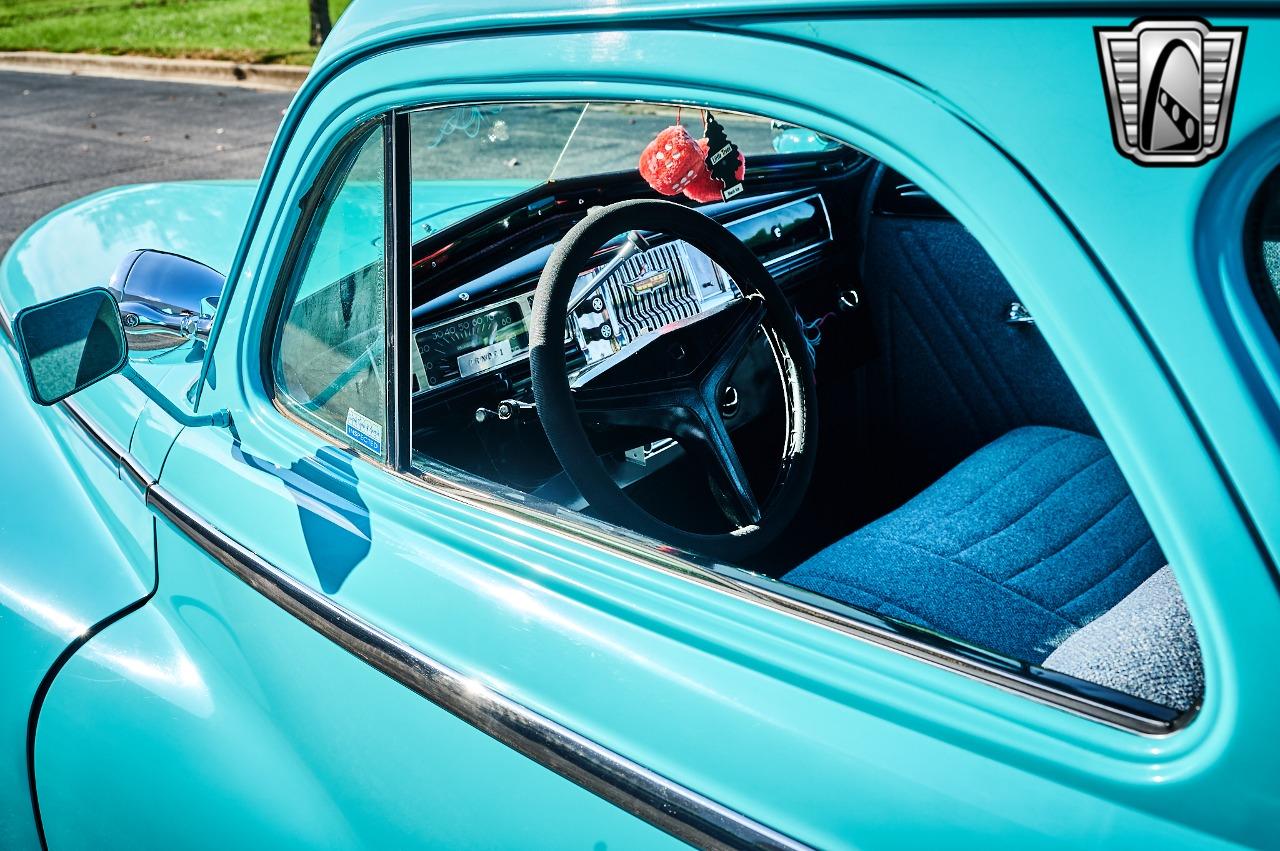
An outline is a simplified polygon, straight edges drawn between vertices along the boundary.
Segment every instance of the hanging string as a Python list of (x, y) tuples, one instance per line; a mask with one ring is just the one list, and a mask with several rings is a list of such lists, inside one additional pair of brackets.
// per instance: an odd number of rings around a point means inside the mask
[(675, 122), (677, 126), (681, 125), (681, 121), (682, 107), (678, 105), (676, 113), (676, 118)]

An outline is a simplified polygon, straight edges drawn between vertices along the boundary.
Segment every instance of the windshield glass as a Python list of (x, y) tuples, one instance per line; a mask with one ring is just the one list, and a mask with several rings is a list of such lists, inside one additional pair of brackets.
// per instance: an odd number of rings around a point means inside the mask
[[(414, 235), (419, 238), (517, 194), (550, 181), (637, 169), (642, 150), (663, 130), (679, 122), (695, 140), (704, 136), (704, 111), (665, 105), (625, 103), (533, 103), (529, 104), (482, 104), (424, 110), (411, 115)], [(746, 159), (748, 170), (753, 157), (781, 154), (809, 154), (838, 149), (840, 144), (811, 131), (745, 114), (717, 111), (715, 117)]]

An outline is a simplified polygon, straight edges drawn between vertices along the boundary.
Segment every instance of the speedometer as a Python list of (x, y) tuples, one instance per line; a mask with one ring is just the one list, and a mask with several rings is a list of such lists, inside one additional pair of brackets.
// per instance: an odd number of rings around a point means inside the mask
[(417, 340), (427, 383), (432, 387), (505, 364), (525, 353), (528, 348), (528, 333), (523, 311), (516, 300), (419, 332)]

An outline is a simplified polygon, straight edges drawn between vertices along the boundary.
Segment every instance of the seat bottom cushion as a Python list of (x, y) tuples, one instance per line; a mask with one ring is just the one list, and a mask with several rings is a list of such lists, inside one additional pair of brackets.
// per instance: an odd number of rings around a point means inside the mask
[(786, 582), (1028, 662), (1041, 663), (1068, 636), (1118, 603), (1167, 562), (1103, 440), (1051, 427), (1023, 427), (1010, 432), (973, 454), (905, 505), (825, 549), (782, 577)]
[(1166, 566), (1156, 572), (1116, 606), (1066, 639), (1043, 662), (1044, 667), (1117, 690), (1159, 704), (1186, 712), (1198, 704), (1203, 694), (1204, 674), (1197, 636), (1186, 605), (1171, 569)]

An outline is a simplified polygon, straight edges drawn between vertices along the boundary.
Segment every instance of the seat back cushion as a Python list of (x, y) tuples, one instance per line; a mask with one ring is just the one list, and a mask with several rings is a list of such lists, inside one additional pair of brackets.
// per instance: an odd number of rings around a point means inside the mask
[[(977, 240), (956, 220), (947, 216), (905, 215), (882, 211), (873, 204), (866, 215), (861, 275), (864, 301), (870, 307), (879, 357), (867, 369), (869, 436), (871, 449), (887, 462), (876, 477), (879, 492), (895, 497), (894, 506), (926, 486), (978, 448), (1012, 429), (1028, 425), (1048, 425), (1092, 435), (1097, 431), (1076, 392), (1035, 325), (1007, 323), (1008, 307), (1018, 297)], [(867, 190), (884, 203), (903, 178), (887, 171)]]

